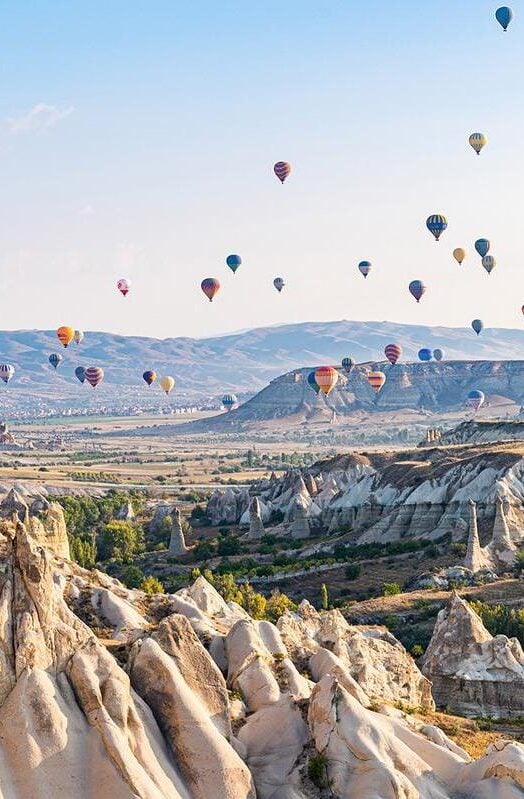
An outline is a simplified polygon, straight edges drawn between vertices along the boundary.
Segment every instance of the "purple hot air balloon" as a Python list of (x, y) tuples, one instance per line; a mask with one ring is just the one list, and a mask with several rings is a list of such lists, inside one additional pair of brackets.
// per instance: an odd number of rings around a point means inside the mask
[(412, 295), (418, 303), (426, 291), (426, 287), (424, 283), (420, 280), (413, 280), (409, 285), (409, 290)]
[(274, 173), (283, 184), (291, 172), (292, 168), (290, 162), (280, 161), (274, 165)]

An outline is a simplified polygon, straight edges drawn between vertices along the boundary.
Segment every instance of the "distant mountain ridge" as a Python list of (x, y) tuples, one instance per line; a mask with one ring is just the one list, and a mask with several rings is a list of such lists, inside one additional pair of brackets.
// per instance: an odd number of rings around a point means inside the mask
[[(12, 362), (17, 370), (12, 386), (34, 390), (51, 391), (77, 385), (73, 373), (75, 366), (101, 365), (106, 371), (105, 387), (140, 385), (143, 370), (149, 369), (176, 376), (178, 391), (207, 397), (228, 390), (239, 392), (256, 392), (274, 378), (292, 369), (326, 363), (339, 363), (344, 356), (350, 355), (358, 362), (382, 360), (384, 345), (397, 341), (404, 349), (403, 360), (416, 360), (418, 350), (423, 347), (444, 349), (447, 359), (472, 360), (517, 360), (524, 357), (524, 329), (486, 329), (479, 338), (469, 329), (396, 324), (389, 322), (355, 322), (342, 320), (325, 322), (308, 322), (255, 329), (244, 332), (201, 339), (181, 337), (161, 340), (137, 336), (125, 336), (96, 331), (87, 333), (83, 342), (63, 350), (53, 331), (0, 331), (0, 362)], [(48, 355), (55, 351), (61, 353), (65, 360), (56, 372), (48, 363)]]

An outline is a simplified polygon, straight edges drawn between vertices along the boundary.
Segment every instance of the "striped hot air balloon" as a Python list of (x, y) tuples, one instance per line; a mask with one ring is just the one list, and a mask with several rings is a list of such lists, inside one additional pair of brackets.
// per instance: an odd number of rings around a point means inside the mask
[(101, 383), (104, 378), (104, 370), (100, 367), (94, 366), (90, 366), (85, 371), (85, 378), (90, 385), (95, 388)]
[(433, 351), (433, 358), (438, 362), (442, 362), (444, 358), (445, 354), (443, 350), (439, 348), (438, 348)]
[(320, 387), (316, 381), (315, 372), (314, 370), (309, 373), (307, 378), (307, 382), (310, 388), (318, 395), (320, 391)]
[(81, 366), (78, 366), (75, 370), (75, 375), (81, 384), (85, 383), (86, 377), (85, 368)]
[(483, 392), (479, 390), (471, 390), (467, 395), (466, 400), (467, 404), (471, 407), (476, 411), (483, 405), (485, 400), (485, 396)]
[(384, 348), (384, 353), (386, 357), (392, 365), (395, 365), (401, 356), (403, 352), (402, 347), (398, 344), (389, 344)]
[(79, 330), (75, 330), (74, 333), (74, 340), (76, 344), (80, 344), (83, 340), (85, 336), (84, 335), (83, 331)]
[(283, 279), (281, 277), (277, 277), (273, 280), (273, 284), (276, 290), (280, 293), (283, 289), (285, 287), (285, 283)]
[(375, 393), (378, 394), (386, 383), (386, 376), (383, 372), (379, 371), (370, 371), (367, 375), (367, 379), (369, 384)]
[(15, 369), (13, 365), (9, 364), (0, 364), (0, 379), (7, 385), (15, 374)]
[(354, 368), (356, 364), (354, 359), (350, 357), (345, 357), (342, 361), (342, 367), (347, 374), (351, 374), (351, 373)]
[(156, 380), (157, 376), (156, 372), (153, 370), (146, 370), (143, 374), (143, 378), (147, 385), (151, 386), (154, 381)]
[(366, 279), (372, 268), (372, 263), (368, 261), (362, 261), (358, 264), (358, 268), (362, 275), (363, 275)]
[(472, 133), (469, 138), (469, 143), (474, 150), (479, 155), (484, 146), (487, 144), (487, 138), (484, 134), (480, 133)]
[(240, 256), (236, 254), (232, 254), (227, 256), (226, 261), (227, 266), (231, 269), (234, 275), (237, 270), (242, 263), (242, 260)]
[(432, 360), (433, 355), (432, 351), (428, 348), (423, 348), (419, 350), (418, 355), (419, 360), (423, 362), (428, 362)]
[(424, 283), (420, 280), (413, 280), (409, 285), (409, 290), (413, 297), (416, 299), (417, 303), (421, 301), (420, 300), (425, 293), (427, 289)]
[(56, 370), (61, 363), (62, 363), (63, 359), (63, 358), (60, 354), (56, 353), (52, 353), (49, 357), (48, 359), (51, 365), (52, 365)]
[(277, 177), (281, 182), (283, 184), (291, 172), (292, 168), (290, 162), (280, 161), (274, 164), (274, 172)]
[(496, 266), (496, 259), (491, 255), (485, 255), (482, 259), (482, 265), (489, 275)]
[(462, 264), (466, 256), (466, 252), (463, 248), (459, 247), (460, 248), (456, 248), (453, 252), (453, 255), (455, 259), (459, 264), (460, 265)]
[(336, 385), (339, 377), (338, 372), (334, 367), (328, 366), (323, 366), (316, 369), (315, 374), (315, 379), (320, 390), (325, 396), (329, 396), (330, 393)]
[(131, 287), (131, 283), (127, 278), (122, 278), (117, 281), (117, 288), (124, 297), (128, 294)]
[(207, 278), (202, 281), (201, 286), (202, 291), (208, 298), (211, 303), (214, 297), (220, 289), (220, 282), (215, 278)]
[(446, 217), (440, 214), (436, 214), (429, 216), (426, 222), (427, 229), (434, 235), (436, 241), (438, 242), (441, 235), (447, 228), (448, 224)]
[(57, 329), (56, 334), (60, 342), (66, 347), (74, 340), (75, 331), (72, 327), (66, 326), (62, 326)]
[(236, 395), (232, 394), (225, 394), (222, 399), (222, 404), (225, 409), (229, 412), (238, 402)]

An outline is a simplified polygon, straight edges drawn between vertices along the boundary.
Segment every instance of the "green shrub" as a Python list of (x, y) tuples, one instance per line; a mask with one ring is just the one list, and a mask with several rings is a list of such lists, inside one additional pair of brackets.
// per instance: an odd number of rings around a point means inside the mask
[(320, 789), (329, 788), (331, 784), (328, 775), (328, 760), (325, 755), (318, 753), (309, 757), (307, 765), (308, 775), (313, 784)]
[(139, 587), (144, 592), (149, 595), (164, 593), (165, 590), (163, 585), (156, 577), (152, 576), (147, 576), (142, 582)]
[(346, 567), (345, 571), (345, 575), (346, 579), (350, 580), (354, 580), (358, 578), (361, 573), (361, 569), (360, 565), (356, 564), (351, 564)]
[(384, 583), (383, 588), (383, 596), (392, 596), (400, 594), (402, 592), (401, 588), (398, 583), (394, 582), (389, 583)]

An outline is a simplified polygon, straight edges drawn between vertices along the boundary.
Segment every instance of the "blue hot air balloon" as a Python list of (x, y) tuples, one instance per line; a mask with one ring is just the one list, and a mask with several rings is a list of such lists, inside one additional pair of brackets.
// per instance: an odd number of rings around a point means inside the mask
[(475, 243), (475, 248), (478, 253), (482, 258), (486, 256), (490, 249), (490, 241), (484, 238), (480, 238)]
[(482, 320), (478, 319), (474, 319), (471, 324), (471, 326), (476, 334), (479, 335), (482, 331), (484, 327)]
[(438, 348), (433, 351), (433, 358), (438, 362), (439, 362), (443, 361), (445, 354), (445, 353), (442, 349)]
[(342, 361), (342, 366), (344, 370), (347, 374), (351, 373), (355, 366), (355, 361), (353, 358), (349, 357), (345, 357)]
[(420, 350), (419, 350), (418, 354), (419, 360), (424, 362), (428, 362), (432, 360), (433, 355), (432, 351), (428, 348), (424, 348)]
[(236, 254), (232, 254), (227, 256), (226, 261), (227, 266), (231, 269), (234, 274), (241, 264), (242, 260), (240, 256)]
[(506, 6), (498, 8), (495, 14), (496, 19), (502, 27), (506, 32), (512, 20), (514, 15), (512, 9)]
[(483, 392), (479, 390), (473, 390), (468, 393), (466, 400), (467, 404), (471, 407), (476, 411), (483, 405), (485, 400), (485, 396)]
[(426, 291), (426, 287), (424, 283), (420, 280), (412, 280), (409, 285), (409, 291), (418, 303)]
[(427, 228), (434, 236), (437, 242), (441, 235), (446, 229), (448, 225), (446, 217), (440, 214), (436, 214), (428, 217), (426, 224)]
[(56, 353), (52, 353), (49, 357), (49, 361), (52, 366), (56, 369), (60, 364), (62, 362), (63, 358), (60, 354)]
[(313, 372), (310, 372), (307, 378), (307, 382), (310, 388), (312, 388), (314, 392), (318, 395), (320, 391), (320, 387), (317, 382), (316, 379), (315, 374), (315, 370), (311, 371)]
[(86, 377), (85, 372), (85, 368), (81, 366), (80, 366), (75, 369), (75, 375), (79, 381), (83, 384), (85, 381)]
[(229, 412), (238, 402), (236, 395), (232, 394), (225, 394), (222, 399), (222, 404), (224, 408)]

